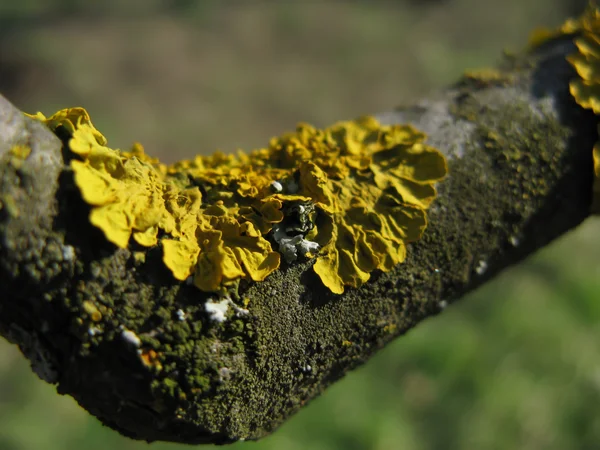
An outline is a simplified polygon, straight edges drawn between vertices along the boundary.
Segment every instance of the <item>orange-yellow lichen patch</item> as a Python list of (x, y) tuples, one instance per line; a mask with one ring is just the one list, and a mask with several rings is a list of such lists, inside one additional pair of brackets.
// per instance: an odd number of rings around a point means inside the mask
[(24, 145), (15, 145), (9, 151), (11, 155), (22, 160), (27, 158), (30, 154), (32, 149), (28, 146)]
[(93, 322), (99, 322), (102, 318), (102, 314), (92, 301), (88, 300), (84, 301), (82, 305), (84, 310), (88, 315)]
[[(600, 114), (600, 10), (591, 2), (587, 9), (580, 18), (568, 21), (560, 28), (564, 32), (575, 33), (574, 41), (578, 51), (566, 57), (577, 73), (577, 77), (571, 81), (569, 87), (572, 95), (578, 104), (585, 108), (593, 111), (596, 115)], [(596, 214), (600, 214), (600, 165), (599, 161), (600, 143), (596, 143), (593, 150), (594, 171), (593, 196), (591, 211)]]
[(284, 216), (281, 210), (284, 202), (275, 196), (269, 196), (254, 203), (253, 205), (241, 207), (238, 212), (246, 220), (254, 224), (255, 227), (263, 234), (267, 234), (272, 228), (274, 224), (279, 223), (283, 220)]
[[(109, 241), (120, 247), (128, 247), (131, 236), (140, 246), (149, 247), (162, 243), (163, 261), (177, 279), (184, 280), (193, 274), (197, 287), (206, 290), (219, 290), (225, 285), (240, 278), (260, 281), (279, 266), (279, 254), (272, 251), (270, 244), (252, 225), (259, 222), (263, 231), (268, 232), (266, 224), (280, 220), (281, 202), (275, 199), (259, 201), (255, 217), (242, 218), (223, 231), (211, 216), (230, 212), (220, 201), (204, 202), (198, 186), (191, 186), (180, 178), (181, 172), (167, 176), (166, 166), (145, 154), (141, 145), (136, 144), (128, 151), (115, 150), (106, 146), (107, 141), (93, 126), (86, 111), (80, 107), (60, 111), (47, 118), (40, 113), (30, 116), (43, 122), (68, 142), (68, 147), (76, 156), (70, 163), (76, 183), (84, 200), (91, 205), (90, 222), (101, 230)], [(233, 180), (225, 164), (230, 157), (216, 155), (206, 161), (207, 171), (216, 172), (225, 198), (228, 177)], [(219, 252), (211, 252), (204, 235), (212, 231), (216, 236), (215, 245), (225, 251), (229, 258), (218, 258)], [(256, 185), (247, 185), (244, 191), (250, 191)], [(231, 266), (239, 268), (234, 273)], [(212, 270), (207, 269), (212, 263)]]
[[(594, 174), (595, 175), (593, 183), (593, 196), (592, 200), (591, 211), (597, 214), (600, 214), (600, 140), (594, 145), (593, 152)], [(600, 133), (600, 125), (598, 128), (598, 133)]]
[(28, 157), (31, 153), (31, 147), (24, 145), (14, 145), (9, 151), (10, 163), (15, 169), (19, 169), (23, 166), (24, 162)]
[(108, 240), (120, 247), (127, 247), (131, 235), (140, 245), (147, 246), (156, 245), (159, 224), (166, 214), (163, 198), (163, 184), (160, 175), (149, 159), (142, 157), (143, 151), (139, 145), (135, 145), (130, 152), (122, 152), (106, 147), (107, 140), (93, 125), (88, 113), (82, 108), (77, 107), (59, 111), (47, 118), (41, 113), (28, 116), (41, 121), (55, 131), (63, 129), (69, 139), (69, 149), (81, 158), (72, 160), (70, 164), (74, 174), (74, 178), (84, 200), (91, 205), (90, 222), (102, 230)]
[(394, 266), (404, 260), (406, 253), (406, 243), (420, 238), (426, 226), (425, 210), (436, 195), (433, 183), (443, 178), (447, 171), (445, 159), (438, 151), (423, 144), (425, 136), (410, 126), (382, 126), (373, 118), (369, 117), (353, 122), (342, 122), (324, 130), (319, 130), (304, 124), (299, 125), (297, 132), (272, 140), (269, 150), (280, 164), (297, 172), (298, 191), (291, 195), (278, 195), (284, 202), (302, 200), (314, 202), (318, 212), (313, 229), (306, 235), (307, 239), (318, 243), (321, 248), (313, 268), (325, 285), (335, 293), (342, 293), (345, 286), (358, 287), (369, 279), (373, 270), (389, 271)]
[(147, 367), (153, 369), (157, 371), (161, 371), (163, 367), (160, 360), (160, 355), (153, 349), (146, 348), (139, 350), (139, 356), (142, 363)]
[(35, 115), (28, 114), (24, 114), (28, 117), (39, 120), (55, 132), (59, 128), (63, 127), (70, 137), (78, 126), (84, 124), (89, 126), (95, 138), (100, 145), (106, 145), (107, 141), (105, 137), (93, 126), (88, 112), (84, 108), (78, 107), (74, 107), (60, 110), (49, 117), (47, 117), (39, 111)]
[[(578, 18), (568, 18), (563, 24), (557, 28), (551, 29), (553, 28), (541, 27), (537, 28), (532, 31), (529, 36), (529, 47), (534, 49), (553, 39), (563, 36), (575, 34), (580, 32), (582, 26), (583, 16)], [(592, 3), (590, 3), (590, 7), (592, 7)]]
[(483, 88), (491, 86), (501, 86), (506, 85), (512, 82), (513, 78), (511, 74), (503, 72), (494, 68), (482, 68), (478, 69), (473, 69), (465, 71), (464, 76), (464, 81), (473, 84), (478, 87)]
[(123, 156), (120, 152), (101, 145), (95, 139), (90, 126), (82, 123), (73, 133), (70, 143), (71, 150), (81, 156), (83, 160), (72, 159), (71, 164), (75, 181), (81, 192), (83, 199), (93, 207), (90, 214), (90, 222), (102, 230), (108, 240), (120, 247), (127, 247), (131, 235), (140, 245), (149, 247), (157, 244), (159, 224), (167, 213), (163, 198), (163, 183), (159, 174), (152, 166), (135, 157), (129, 158)]
[[(584, 108), (592, 110), (596, 115), (600, 115), (600, 11), (594, 2), (590, 2), (589, 6), (579, 18), (567, 20), (558, 30), (538, 32), (532, 36), (533, 41), (538, 45), (547, 39), (565, 35), (572, 35), (577, 51), (566, 58), (576, 71), (577, 75), (569, 84), (570, 92), (578, 104)], [(596, 142), (592, 153), (594, 165), (593, 197), (591, 207), (591, 213), (600, 214), (600, 142)]]
[(240, 222), (234, 217), (227, 214), (211, 216), (208, 224), (198, 229), (197, 236), (201, 249), (198, 261), (198, 269), (194, 277), (194, 283), (203, 290), (212, 291), (232, 285), (237, 279), (242, 278), (258, 281), (264, 280), (268, 274), (273, 271), (273, 267), (278, 268), (280, 261), (280, 255), (272, 250), (271, 245), (262, 235), (251, 222)]
[(131, 236), (139, 245), (149, 247), (161, 243), (164, 263), (179, 281), (191, 276), (195, 285), (205, 291), (221, 292), (236, 285), (239, 280), (261, 281), (279, 267), (282, 254), (289, 263), (300, 257), (316, 258), (314, 269), (325, 285), (335, 293), (342, 293), (346, 286), (357, 287), (367, 281), (374, 270), (388, 271), (406, 258), (406, 243), (420, 239), (427, 223), (425, 211), (436, 195), (434, 184), (447, 174), (446, 160), (438, 151), (424, 144), (425, 135), (409, 126), (383, 126), (371, 117), (335, 124), (325, 130), (301, 123), (296, 131), (271, 140), (268, 147), (247, 154), (202, 156), (167, 167), (146, 155), (138, 143), (129, 151), (114, 150), (106, 146), (106, 140), (92, 125), (87, 112), (79, 107), (59, 112), (47, 119), (43, 115), (32, 116), (43, 121), (68, 141), (69, 149), (76, 155), (71, 162), (75, 181), (84, 200), (91, 205), (90, 222), (104, 232), (107, 239), (120, 247), (128, 247)]
[(578, 52), (570, 55), (567, 59), (576, 70), (579, 77), (571, 81), (570, 86), (571, 93), (579, 104), (585, 108), (593, 110), (595, 114), (600, 114), (600, 11), (595, 8), (591, 8), (580, 18), (580, 32), (575, 40)]
[[(437, 193), (432, 185), (447, 173), (446, 161), (438, 151), (423, 144), (425, 136), (410, 126), (382, 126), (371, 116), (356, 121), (342, 122), (325, 129), (318, 129), (307, 124), (300, 124), (296, 131), (271, 140), (268, 148), (237, 156), (218, 154), (178, 163), (168, 169), (169, 174), (184, 173), (203, 187), (208, 199), (220, 202), (223, 215), (227, 210), (234, 222), (250, 222), (263, 236), (273, 230), (280, 247), (297, 245), (304, 256), (316, 258), (314, 269), (326, 286), (336, 293), (343, 292), (345, 286), (358, 287), (370, 278), (370, 273), (376, 269), (388, 271), (406, 257), (406, 243), (420, 238), (426, 226), (425, 211)], [(214, 218), (212, 227), (202, 232), (205, 243), (212, 250), (199, 253), (204, 273), (213, 275), (195, 281), (206, 289), (213, 288), (209, 283), (225, 284), (238, 277), (242, 270), (241, 257), (233, 258), (225, 245), (222, 249), (216, 244)], [(278, 264), (278, 259), (274, 256), (254, 261), (254, 265)], [(298, 216), (295, 223), (283, 213), (294, 208)], [(317, 209), (309, 217), (301, 215), (311, 204)], [(293, 258), (299, 251), (289, 248), (281, 251)], [(246, 278), (253, 278), (246, 269)], [(317, 243), (321, 251), (314, 251)], [(229, 246), (232, 252), (237, 246)]]
[[(336, 293), (342, 293), (345, 286), (357, 287), (364, 283), (375, 269), (387, 271), (406, 257), (405, 243), (420, 238), (426, 225), (425, 211), (435, 196), (433, 183), (443, 178), (447, 170), (445, 160), (438, 151), (423, 144), (425, 136), (411, 127), (382, 126), (373, 118), (365, 118), (358, 121), (340, 123), (323, 130), (301, 123), (295, 132), (273, 139), (268, 147), (245, 155), (215, 155), (178, 163), (168, 169), (169, 173), (184, 173), (205, 189), (208, 199), (219, 202), (221, 206), (210, 206), (210, 214), (231, 214), (234, 222), (249, 221), (263, 236), (284, 220), (283, 207), (293, 203), (311, 203), (317, 206), (318, 213), (312, 231), (304, 236), (320, 245), (321, 252), (307, 251), (304, 255), (317, 257), (314, 269), (326, 286)], [(239, 277), (242, 269), (241, 256), (234, 259), (226, 248), (216, 245), (213, 226), (201, 232), (206, 244), (212, 250), (201, 252), (199, 261), (208, 277), (196, 278), (196, 283), (207, 290), (215, 288), (212, 284), (226, 284)], [(296, 186), (284, 192), (271, 188), (273, 182), (285, 179)], [(279, 264), (275, 255), (253, 264)], [(245, 277), (253, 279), (248, 271)]]

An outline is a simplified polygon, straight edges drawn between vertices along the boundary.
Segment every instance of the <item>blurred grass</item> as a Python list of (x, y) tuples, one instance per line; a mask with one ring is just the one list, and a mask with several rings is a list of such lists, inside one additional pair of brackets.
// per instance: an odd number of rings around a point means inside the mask
[[(143, 0), (102, 2), (24, 0), (0, 4), (0, 91), (24, 110), (50, 112), (65, 106), (84, 105), (114, 146), (124, 147), (139, 139), (150, 153), (171, 161), (220, 148), (227, 151), (261, 146), (273, 135), (293, 127), (298, 120), (321, 125), (367, 113), (383, 111), (416, 98), (455, 80), (465, 69), (495, 63), (504, 48), (519, 50), (534, 26), (560, 24), (574, 2), (554, 0), (483, 2), (476, 0), (451, 0), (419, 6), (419, 2), (206, 2)], [(600, 278), (598, 222), (592, 219), (582, 227), (427, 322), (383, 350), (365, 366), (348, 375), (271, 436), (258, 443), (237, 443), (232, 448), (275, 449), (591, 449), (600, 447), (600, 414), (596, 407), (600, 398)], [(55, 388), (37, 380), (18, 351), (2, 341), (0, 353), (0, 450), (141, 449), (147, 445), (127, 439), (104, 427), (67, 397), (56, 396)], [(184, 448), (180, 445), (152, 444), (154, 450)]]

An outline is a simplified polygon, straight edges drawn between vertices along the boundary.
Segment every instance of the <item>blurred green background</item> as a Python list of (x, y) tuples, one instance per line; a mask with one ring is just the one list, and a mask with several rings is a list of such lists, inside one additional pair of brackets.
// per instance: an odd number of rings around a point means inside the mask
[[(525, 44), (530, 30), (539, 25), (553, 26), (583, 9), (584, 0), (506, 0), (499, 2), (477, 0), (317, 1), (236, 1), (144, 0), (89, 2), (82, 0), (0, 0), (0, 92), (25, 111), (50, 113), (65, 106), (85, 106), (113, 147), (125, 147), (140, 140), (148, 152), (169, 162), (218, 149), (254, 148), (302, 120), (322, 125), (368, 113), (384, 111), (451, 83), (466, 69), (495, 63), (504, 49), (518, 50)], [(298, 449), (600, 449), (600, 276), (598, 222), (592, 220), (560, 240), (382, 350), (371, 362), (347, 376), (262, 442), (234, 444), (235, 450)], [(37, 379), (17, 349), (0, 341), (0, 450), (143, 449), (147, 444), (130, 440), (104, 427), (69, 398), (56, 395), (55, 388)], [(152, 450), (183, 449), (181, 445), (156, 443)]]

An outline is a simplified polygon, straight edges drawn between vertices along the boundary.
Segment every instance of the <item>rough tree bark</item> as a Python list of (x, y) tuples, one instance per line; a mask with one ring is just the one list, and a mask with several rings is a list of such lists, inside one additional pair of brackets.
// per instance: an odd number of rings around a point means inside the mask
[[(557, 40), (528, 55), (506, 58), (498, 73), (469, 77), (419, 103), (377, 116), (383, 123), (411, 123), (428, 134), (428, 142), (445, 153), (449, 161), (449, 176), (438, 185), (439, 195), (429, 213), (429, 225), (422, 240), (410, 246), (407, 260), (390, 273), (376, 273), (366, 285), (335, 296), (322, 286), (306, 261), (278, 270), (263, 282), (242, 287), (242, 296), (249, 299), (249, 314), (232, 317), (221, 325), (210, 320), (204, 308), (207, 296), (194, 287), (174, 281), (161, 262), (160, 250), (116, 249), (87, 220), (88, 212), (64, 163), (59, 140), (39, 123), (25, 117), (6, 100), (0, 99), (0, 333), (19, 346), (40, 378), (57, 385), (58, 393), (70, 395), (105, 424), (132, 438), (197, 443), (224, 443), (265, 436), (349, 370), (365, 362), (378, 349), (498, 273), (582, 222), (588, 216), (592, 189), (592, 147), (596, 137), (594, 117), (577, 106), (570, 97), (567, 83), (574, 73), (564, 57), (574, 50), (570, 40)], [(9, 150), (19, 143), (33, 148), (27, 159), (18, 158)]]

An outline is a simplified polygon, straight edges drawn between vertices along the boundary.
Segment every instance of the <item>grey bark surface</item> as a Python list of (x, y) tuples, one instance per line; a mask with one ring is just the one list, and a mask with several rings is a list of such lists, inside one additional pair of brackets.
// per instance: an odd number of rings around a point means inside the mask
[[(243, 439), (257, 439), (271, 432), (334, 381), (367, 360), (381, 347), (498, 273), (582, 222), (588, 216), (592, 189), (592, 147), (596, 138), (596, 118), (576, 105), (567, 90), (573, 72), (564, 57), (574, 49), (570, 41), (554, 41), (530, 55), (505, 59), (496, 80), (467, 79), (422, 101), (378, 116), (385, 123), (411, 123), (428, 134), (428, 143), (442, 150), (449, 160), (449, 176), (437, 186), (439, 195), (428, 213), (429, 223), (423, 239), (409, 246), (408, 259), (389, 273), (375, 273), (366, 285), (336, 296), (323, 287), (308, 261), (280, 268), (263, 282), (240, 286), (241, 297), (247, 299), (249, 315), (230, 314), (224, 323), (212, 322), (203, 305), (210, 296), (172, 278), (162, 263), (160, 249), (115, 249), (88, 221), (89, 208), (82, 201), (72, 179), (60, 139), (36, 121), (27, 118), (4, 98), (0, 99), (0, 333), (20, 348), (42, 380), (56, 384), (58, 393), (70, 395), (105, 424), (127, 436), (148, 441), (161, 440), (191, 443), (225, 443)], [(28, 145), (33, 152), (21, 160), (10, 151), (15, 145)]]

